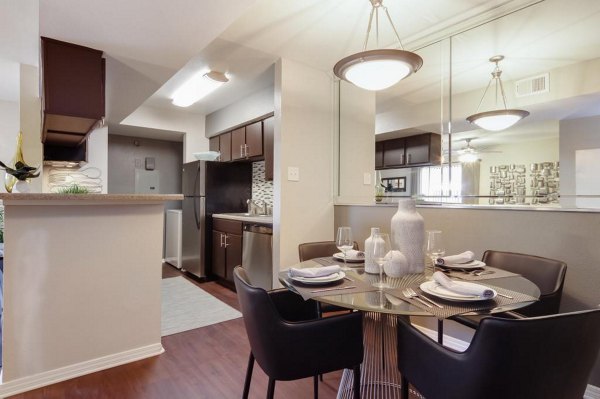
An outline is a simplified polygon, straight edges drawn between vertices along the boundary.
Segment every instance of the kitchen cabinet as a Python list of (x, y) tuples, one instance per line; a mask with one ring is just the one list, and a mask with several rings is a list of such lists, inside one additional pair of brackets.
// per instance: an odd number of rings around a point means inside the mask
[(233, 269), (242, 263), (242, 233), (243, 223), (239, 221), (215, 218), (213, 220), (212, 245), (212, 273), (217, 276), (229, 282), (233, 282)]
[(231, 138), (232, 160), (245, 159), (259, 157), (263, 155), (263, 134), (262, 121), (259, 121), (235, 130), (231, 133)]
[(220, 156), (218, 160), (224, 162), (231, 161), (231, 132), (212, 137), (209, 140), (209, 151), (216, 151), (220, 152)]
[(423, 166), (439, 164), (441, 160), (441, 136), (434, 133), (426, 133), (417, 135), (376, 142), (375, 151), (375, 169), (397, 168), (417, 166)]
[(57, 145), (67, 147), (76, 147), (84, 143), (88, 135), (93, 129), (101, 124), (105, 114), (105, 62), (102, 51), (89, 48), (48, 38), (42, 37), (41, 42), (42, 74), (42, 107), (43, 117), (42, 142), (47, 145)]
[(263, 133), (264, 149), (265, 171), (265, 180), (273, 180), (273, 176), (274, 154), (274, 117), (271, 117), (263, 120)]

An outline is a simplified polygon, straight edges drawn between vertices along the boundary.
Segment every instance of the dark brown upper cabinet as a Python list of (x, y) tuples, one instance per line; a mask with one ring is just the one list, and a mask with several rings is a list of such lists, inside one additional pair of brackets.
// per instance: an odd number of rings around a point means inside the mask
[(263, 156), (263, 134), (262, 121), (259, 121), (232, 131), (232, 158), (233, 160), (254, 158)]
[(101, 51), (44, 37), (41, 40), (42, 62), (42, 103), (43, 119), (42, 142), (48, 145), (67, 147), (76, 147), (84, 143), (88, 135), (96, 126), (100, 125), (105, 115), (105, 61)]
[(441, 136), (434, 133), (426, 133), (422, 134), (376, 142), (375, 149), (375, 169), (396, 168), (418, 166), (425, 166), (439, 164), (441, 160)]
[(220, 155), (219, 160), (223, 162), (231, 161), (232, 159), (231, 144), (232, 136), (231, 132), (227, 132), (218, 136), (219, 138), (219, 146)]
[(273, 167), (274, 163), (274, 117), (270, 117), (263, 121), (263, 133), (264, 149), (265, 171), (265, 180), (273, 180), (274, 171)]

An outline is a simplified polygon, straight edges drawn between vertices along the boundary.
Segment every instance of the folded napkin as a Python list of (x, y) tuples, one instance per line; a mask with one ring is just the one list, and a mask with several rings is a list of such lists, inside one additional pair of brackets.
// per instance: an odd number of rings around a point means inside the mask
[(448, 290), (462, 295), (472, 295), (485, 298), (492, 298), (494, 295), (494, 291), (486, 287), (481, 285), (475, 284), (464, 285), (453, 281), (448, 278), (444, 273), (438, 271), (433, 274), (433, 280)]
[(365, 256), (364, 252), (352, 249), (347, 251), (346, 252), (346, 256), (349, 258), (364, 258)]
[(461, 264), (470, 262), (475, 259), (475, 254), (471, 251), (466, 251), (457, 255), (453, 255), (437, 258), (436, 263), (440, 265), (451, 264)]
[(289, 268), (289, 275), (292, 277), (296, 277), (313, 278), (327, 276), (332, 274), (337, 273), (341, 270), (339, 265), (333, 265), (329, 266), (308, 268)]

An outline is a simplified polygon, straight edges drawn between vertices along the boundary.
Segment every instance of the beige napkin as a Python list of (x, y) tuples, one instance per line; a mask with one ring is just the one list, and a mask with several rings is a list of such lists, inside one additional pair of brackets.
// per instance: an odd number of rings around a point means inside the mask
[(327, 276), (332, 274), (337, 273), (341, 270), (339, 265), (333, 265), (329, 266), (308, 268), (289, 268), (289, 275), (292, 277), (296, 277), (313, 278)]
[(462, 295), (472, 295), (485, 298), (492, 298), (494, 295), (494, 291), (482, 285), (472, 283), (468, 285), (464, 285), (453, 281), (448, 278), (444, 273), (438, 271), (433, 274), (433, 280), (446, 289), (450, 291), (455, 292)]
[(451, 255), (443, 257), (437, 258), (436, 263), (440, 265), (457, 264), (461, 264), (470, 262), (475, 259), (475, 254), (471, 251), (466, 251), (456, 255)]

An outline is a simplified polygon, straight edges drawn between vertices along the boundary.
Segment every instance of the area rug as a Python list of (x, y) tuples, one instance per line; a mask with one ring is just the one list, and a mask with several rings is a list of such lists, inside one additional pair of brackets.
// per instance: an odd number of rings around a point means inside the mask
[(165, 336), (230, 320), (241, 317), (241, 313), (208, 293), (184, 278), (179, 276), (162, 280), (162, 312), (161, 335)]

